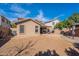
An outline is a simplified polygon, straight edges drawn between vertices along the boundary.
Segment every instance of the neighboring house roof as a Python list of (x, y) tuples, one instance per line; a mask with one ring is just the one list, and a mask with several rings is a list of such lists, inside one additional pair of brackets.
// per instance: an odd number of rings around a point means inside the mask
[(11, 26), (11, 22), (5, 17), (0, 15), (0, 26), (8, 28), (12, 27)]
[(49, 20), (51, 21), (44, 22), (47, 23), (52, 22), (54, 20)]
[(0, 16), (3, 20), (3, 17), (5, 21), (6, 20), (10, 22), (7, 18), (1, 15)]
[(38, 20), (33, 20), (35, 21), (43, 25), (45, 24), (43, 22)]
[(56, 20), (51, 20), (47, 22), (45, 22), (45, 25), (48, 26), (54, 27), (56, 24), (60, 22), (58, 19), (54, 19)]
[(28, 21), (32, 21), (35, 22), (35, 23), (40, 25), (43, 26), (44, 24), (39, 21), (34, 20), (30, 19), (24, 19), (26, 20), (19, 21), (15, 23), (15, 24), (19, 25), (17, 24), (23, 23)]

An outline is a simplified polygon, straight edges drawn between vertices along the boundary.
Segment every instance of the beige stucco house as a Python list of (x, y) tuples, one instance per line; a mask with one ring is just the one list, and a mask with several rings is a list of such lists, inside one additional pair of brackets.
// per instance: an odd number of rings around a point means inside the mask
[(29, 36), (40, 35), (41, 31), (40, 28), (44, 25), (42, 24), (38, 21), (37, 21), (30, 19), (22, 19), (21, 17), (21, 21), (20, 19), (17, 23), (16, 21), (16, 26), (18, 27), (14, 28), (11, 28), (14, 33), (16, 33), (16, 35), (27, 36)]
[[(15, 23), (16, 24), (16, 28), (11, 28), (13, 33), (17, 35), (21, 35), (21, 36), (35, 36), (35, 35), (46, 34), (46, 33), (49, 33), (52, 32), (53, 29), (52, 29), (52, 24), (51, 24), (52, 22), (50, 23), (51, 22), (43, 23), (44, 22), (38, 21), (38, 20), (32, 20), (32, 19), (24, 19), (24, 18), (18, 18), (18, 22)], [(48, 23), (49, 23), (49, 24)], [(50, 26), (51, 25), (51, 26)]]

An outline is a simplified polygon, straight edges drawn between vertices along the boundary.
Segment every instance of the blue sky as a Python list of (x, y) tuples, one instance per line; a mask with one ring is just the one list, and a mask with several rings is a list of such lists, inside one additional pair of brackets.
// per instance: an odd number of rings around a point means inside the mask
[(6, 17), (10, 20), (16, 20), (18, 18), (29, 18), (41, 20), (46, 21), (52, 20), (54, 18), (60, 18), (58, 19), (63, 20), (72, 15), (72, 14), (77, 12), (78, 14), (79, 12), (79, 4), (75, 3), (77, 4), (71, 3), (67, 4), (69, 3), (36, 3), (38, 4), (30, 3), (18, 3), (12, 4), (4, 3), (6, 4), (3, 3), (1, 4), (0, 5), (0, 15), (2, 15)]

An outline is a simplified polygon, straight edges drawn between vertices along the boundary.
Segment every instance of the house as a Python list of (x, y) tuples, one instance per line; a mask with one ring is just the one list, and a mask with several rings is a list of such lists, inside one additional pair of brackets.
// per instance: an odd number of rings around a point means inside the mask
[(12, 31), (16, 33), (16, 35), (27, 36), (29, 36), (40, 35), (40, 34), (42, 31), (42, 29), (41, 29), (44, 25), (44, 24), (38, 21), (30, 19), (18, 18), (19, 21), (15, 23), (17, 26), (16, 28), (12, 28)]
[(59, 19), (54, 19), (56, 20), (53, 20), (45, 22), (45, 26), (49, 29), (50, 33), (53, 29), (54, 31), (54, 26), (61, 21), (57, 20)]
[(7, 36), (11, 35), (10, 31), (12, 30), (10, 30), (11, 26), (10, 21), (6, 18), (4, 16), (0, 16), (0, 38), (5, 38), (6, 40)]
[(79, 23), (74, 23), (72, 26), (72, 34), (73, 34), (77, 37), (79, 37)]
[(18, 18), (18, 22), (15, 23), (17, 27), (15, 28), (11, 28), (13, 33), (17, 35), (26, 36), (31, 36), (43, 34), (48, 33), (48, 32), (53, 30), (52, 26), (53, 27), (57, 22), (58, 24), (58, 20), (49, 21), (44, 23), (44, 22), (37, 20), (28, 19), (22, 18)]
[(0, 26), (6, 28), (10, 28), (11, 26), (10, 21), (6, 18), (4, 16), (0, 16)]

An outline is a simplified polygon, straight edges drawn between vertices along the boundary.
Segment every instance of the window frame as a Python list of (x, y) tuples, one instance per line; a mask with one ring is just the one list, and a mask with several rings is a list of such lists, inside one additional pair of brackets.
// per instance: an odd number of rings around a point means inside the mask
[(21, 34), (25, 33), (25, 27), (24, 29), (25, 26), (24, 25), (20, 25), (19, 30), (20, 35)]
[(35, 33), (38, 33), (39, 31), (39, 26), (35, 26)]

